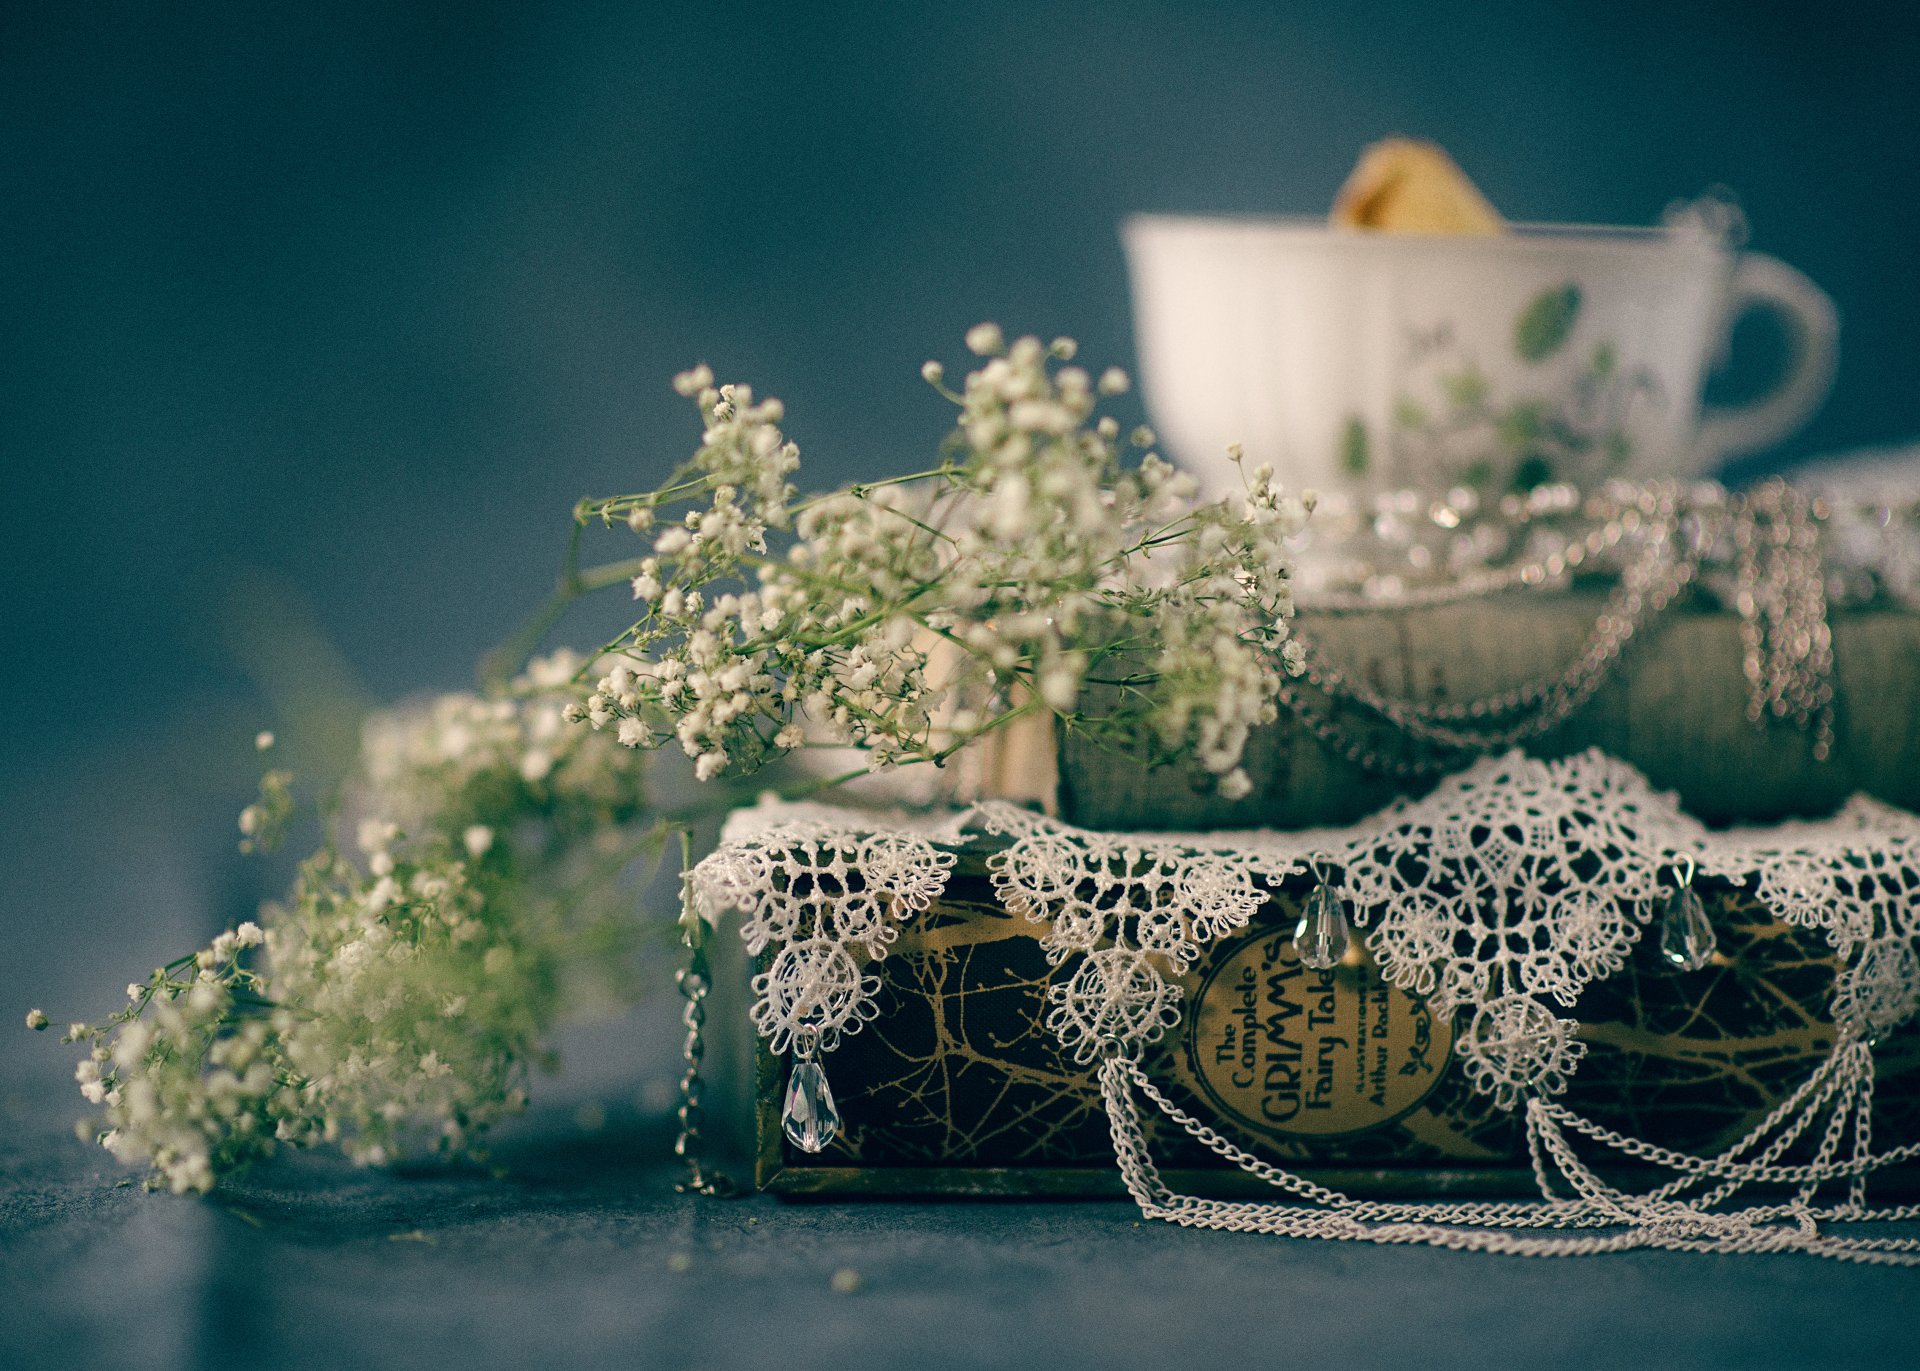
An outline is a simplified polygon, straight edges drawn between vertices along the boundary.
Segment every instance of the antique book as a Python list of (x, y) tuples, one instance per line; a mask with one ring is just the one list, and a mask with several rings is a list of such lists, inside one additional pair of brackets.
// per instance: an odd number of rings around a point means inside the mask
[[(1564, 725), (1525, 746), (1532, 755), (1559, 758), (1594, 746), (1630, 764), (1706, 823), (1822, 816), (1858, 790), (1907, 809), (1920, 808), (1920, 614), (1896, 610), (1837, 611), (1832, 616), (1836, 698), (1835, 740), (1829, 760), (1816, 759), (1808, 735), (1787, 722), (1750, 723), (1741, 620), (1732, 613), (1680, 605), (1659, 616), (1627, 649), (1596, 693)], [(1397, 797), (1431, 787), (1365, 771), (1284, 710), (1278, 723), (1255, 734), (1245, 760), (1254, 791), (1237, 803), (1220, 799), (1209, 779), (1174, 765), (1149, 769), (1135, 759), (1064, 737), (1060, 749), (1059, 812), (1083, 827), (1126, 831), (1304, 827), (1352, 822)], [(1604, 608), (1603, 594), (1577, 592), (1464, 601), (1446, 606), (1353, 614), (1299, 613), (1297, 629), (1343, 672), (1387, 696), (1424, 702), (1469, 701), (1559, 675), (1576, 659)], [(1411, 757), (1422, 749), (1361, 706), (1305, 691), (1315, 712), (1386, 757)]]
[[(790, 1063), (755, 1043), (756, 1183), (783, 1195), (1122, 1194), (1093, 1064), (1077, 1062), (1047, 1025), (1047, 988), (1070, 973), (1047, 963), (1035, 924), (998, 900), (985, 863), (998, 844), (983, 840), (964, 847), (945, 892), (870, 969), (878, 976), (877, 1015), (827, 1058), (844, 1126), (823, 1154), (803, 1153), (783, 1136), (780, 1109)], [(1290, 880), (1242, 930), (1212, 946), (1184, 976), (1182, 1021), (1150, 1053), (1145, 1066), (1173, 1099), (1235, 1143), (1311, 1179), (1358, 1194), (1439, 1195), (1524, 1193), (1533, 1183), (1520, 1117), (1473, 1087), (1452, 1048), (1456, 1022), (1383, 979), (1362, 953), (1325, 972), (1302, 966), (1292, 936), (1309, 880)], [(1742, 890), (1701, 881), (1720, 947), (1711, 967), (1691, 973), (1664, 962), (1652, 937), (1641, 938), (1624, 972), (1588, 986), (1573, 1010), (1587, 1055), (1562, 1098), (1588, 1118), (1656, 1144), (1705, 1155), (1741, 1136), (1831, 1051), (1835, 964), (1818, 934), (1780, 922)], [(1879, 1045), (1874, 1137), (1920, 1136), (1920, 1031), (1910, 1024)], [(1160, 1119), (1149, 1123), (1150, 1142), (1169, 1182), (1190, 1193), (1249, 1195), (1258, 1184)], [(1912, 1188), (1912, 1172), (1876, 1176), (1874, 1197)]]

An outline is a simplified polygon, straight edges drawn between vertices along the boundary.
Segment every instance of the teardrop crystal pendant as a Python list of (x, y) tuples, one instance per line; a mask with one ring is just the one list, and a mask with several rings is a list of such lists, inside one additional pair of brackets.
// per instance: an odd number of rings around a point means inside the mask
[(1665, 899), (1661, 920), (1659, 949), (1664, 959), (1675, 966), (1688, 971), (1698, 971), (1709, 964), (1717, 950), (1717, 937), (1700, 898), (1688, 884)]
[(809, 1153), (821, 1153), (838, 1134), (840, 1121), (833, 1095), (823, 1068), (809, 1056), (796, 1061), (792, 1068), (785, 1097), (782, 1119), (785, 1134), (796, 1146)]
[(1347, 955), (1351, 942), (1349, 927), (1340, 902), (1331, 887), (1324, 882), (1317, 885), (1308, 896), (1293, 936), (1300, 961), (1306, 966), (1316, 970), (1327, 970), (1340, 963)]

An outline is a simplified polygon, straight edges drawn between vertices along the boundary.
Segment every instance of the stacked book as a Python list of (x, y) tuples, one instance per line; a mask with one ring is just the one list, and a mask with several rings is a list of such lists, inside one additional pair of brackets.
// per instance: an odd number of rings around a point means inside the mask
[[(1046, 1025), (1049, 991), (1065, 973), (1047, 959), (1024, 912), (1003, 907), (990, 878), (996, 839), (965, 845), (943, 894), (870, 969), (879, 979), (876, 1019), (832, 1054), (842, 1129), (822, 1154), (809, 1155), (781, 1136), (782, 1062), (759, 1049), (756, 1179), (783, 1193), (1118, 1193), (1095, 1069), (1072, 1059)], [(1180, 973), (1184, 1018), (1145, 1065), (1175, 1100), (1240, 1144), (1329, 1183), (1367, 1194), (1503, 1193), (1531, 1186), (1523, 1128), (1464, 1078), (1451, 1047), (1464, 1026), (1383, 980), (1362, 944), (1334, 971), (1305, 971), (1293, 935), (1317, 879), (1304, 873), (1283, 883), (1249, 925)], [(1232, 802), (1190, 774), (1061, 737), (1055, 809), (1067, 823), (1105, 833), (1336, 826), (1361, 820), (1473, 760), (1410, 737), (1363, 697), (1445, 707), (1551, 682), (1579, 660), (1610, 607), (1606, 592), (1578, 590), (1479, 597), (1425, 607), (1300, 614), (1296, 629), (1345, 687), (1330, 692), (1302, 682), (1278, 722), (1255, 735), (1246, 759), (1254, 790)], [(1714, 826), (1826, 815), (1857, 791), (1914, 810), (1920, 797), (1920, 613), (1885, 607), (1833, 612), (1831, 742), (1766, 710), (1751, 719), (1756, 670), (1750, 621), (1700, 595), (1650, 618), (1606, 665), (1596, 688), (1561, 723), (1526, 740), (1525, 751), (1548, 759), (1596, 748), (1635, 767), (1696, 817)], [(1831, 1051), (1835, 961), (1817, 931), (1784, 925), (1747, 889), (1702, 877), (1698, 891), (1717, 938), (1712, 966), (1697, 974), (1670, 964), (1651, 935), (1640, 940), (1624, 973), (1592, 985), (1574, 1007), (1587, 1057), (1565, 1100), (1588, 1117), (1662, 1145), (1701, 1152), (1738, 1138)], [(1339, 1079), (1346, 1105), (1331, 1113), (1298, 1107), (1316, 1079), (1242, 1081), (1236, 1049), (1248, 1030), (1291, 1008), (1289, 985), (1336, 1008), (1285, 1020), (1303, 1061), (1346, 1062), (1356, 1035), (1370, 1046)], [(1920, 1123), (1920, 1036), (1908, 1028), (1879, 1048), (1881, 1136), (1909, 1136)], [(1244, 1194), (1249, 1180), (1179, 1135), (1149, 1129), (1171, 1177), (1201, 1193)]]
[[(1751, 721), (1743, 621), (1733, 612), (1686, 603), (1670, 608), (1629, 644), (1589, 700), (1560, 726), (1525, 745), (1529, 754), (1553, 758), (1595, 747), (1635, 767), (1660, 788), (1676, 791), (1685, 810), (1711, 825), (1823, 816), (1858, 791), (1907, 809), (1920, 809), (1920, 614), (1892, 607), (1833, 613), (1834, 737), (1827, 758), (1819, 758), (1807, 732), (1770, 716)], [(1471, 757), (1448, 761), (1359, 704), (1302, 687), (1301, 708), (1255, 736), (1245, 763), (1255, 789), (1238, 802), (1221, 800), (1215, 788), (1173, 768), (1147, 769), (1122, 754), (1062, 739), (1059, 803), (1062, 816), (1084, 827), (1125, 831), (1318, 826), (1350, 823), (1432, 783), (1433, 769), (1400, 775), (1359, 765), (1327, 734), (1363, 746), (1391, 767), (1456, 769)], [(1482, 699), (1561, 673), (1577, 658), (1607, 604), (1604, 593), (1592, 591), (1540, 596), (1517, 595), (1357, 614), (1300, 613), (1297, 631), (1342, 672), (1382, 696), (1429, 704)]]

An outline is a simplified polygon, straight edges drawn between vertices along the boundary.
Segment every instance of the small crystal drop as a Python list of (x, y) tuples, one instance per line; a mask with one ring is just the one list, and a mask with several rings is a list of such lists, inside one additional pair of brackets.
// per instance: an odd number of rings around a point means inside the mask
[(838, 1133), (841, 1121), (824, 1070), (815, 1060), (807, 1059), (794, 1063), (790, 1076), (783, 1109), (783, 1125), (786, 1136), (798, 1147), (810, 1153), (822, 1152)]
[(1317, 970), (1327, 970), (1340, 963), (1348, 952), (1351, 940), (1348, 924), (1339, 900), (1329, 885), (1323, 883), (1316, 886), (1307, 898), (1295, 930), (1294, 939), (1300, 960), (1307, 967)]
[(1702, 902), (1690, 885), (1676, 891), (1666, 899), (1663, 909), (1660, 932), (1660, 953), (1669, 963), (1685, 970), (1696, 971), (1708, 965), (1717, 950), (1717, 939)]

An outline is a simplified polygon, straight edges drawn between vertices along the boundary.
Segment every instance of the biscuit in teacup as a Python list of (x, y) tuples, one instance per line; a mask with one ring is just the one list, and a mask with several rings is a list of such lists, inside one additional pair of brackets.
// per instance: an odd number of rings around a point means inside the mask
[(1465, 235), (1491, 235), (1505, 232), (1505, 223), (1492, 205), (1444, 150), (1430, 142), (1395, 136), (1368, 146), (1337, 195), (1331, 217), (1334, 226), (1414, 233)]

